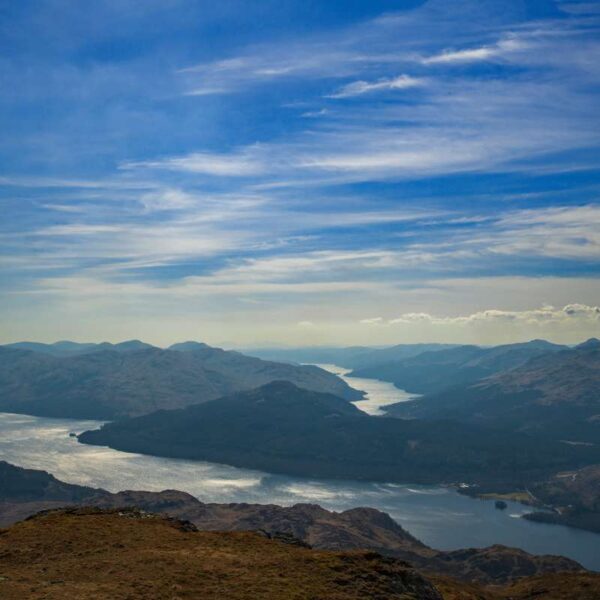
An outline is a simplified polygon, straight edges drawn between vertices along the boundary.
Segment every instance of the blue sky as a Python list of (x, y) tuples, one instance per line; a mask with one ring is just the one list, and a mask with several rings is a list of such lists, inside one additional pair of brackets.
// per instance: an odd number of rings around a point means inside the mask
[(0, 3), (0, 322), (0, 341), (141, 338), (160, 344), (190, 338), (228, 345), (392, 343), (434, 340), (493, 344), (541, 336), (569, 343), (600, 332), (600, 203), (600, 2), (512, 1), (279, 1), (106, 0), (25, 0)]

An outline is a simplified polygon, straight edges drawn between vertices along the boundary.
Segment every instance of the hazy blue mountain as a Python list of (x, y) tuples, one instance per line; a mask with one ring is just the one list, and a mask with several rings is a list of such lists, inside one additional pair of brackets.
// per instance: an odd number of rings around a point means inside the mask
[(420, 421), (368, 416), (340, 398), (299, 388), (288, 382), (273, 382), (255, 390), (233, 394), (218, 400), (177, 410), (164, 411), (108, 424), (99, 430), (86, 432), (80, 436), (80, 442), (108, 446), (121, 450), (163, 456), (219, 462), (237, 466), (309, 477), (359, 479), (381, 481), (434, 483), (464, 481), (509, 482), (514, 485), (572, 466), (592, 463), (600, 457), (600, 448), (578, 446), (446, 421)]
[(151, 348), (155, 346), (136, 340), (130, 340), (115, 344), (107, 342), (95, 343), (81, 343), (64, 340), (50, 344), (35, 342), (19, 342), (5, 345), (5, 347), (26, 350), (48, 354), (55, 356), (67, 356), (99, 351), (100, 350), (113, 350), (119, 352), (126, 352)]
[(276, 360), (295, 363), (321, 363), (334, 364), (349, 369), (364, 368), (410, 357), (429, 351), (441, 350), (456, 347), (452, 344), (400, 344), (390, 347), (367, 347), (363, 346), (343, 347), (315, 347), (274, 349), (251, 349), (245, 350), (246, 353), (263, 359)]
[(327, 347), (317, 346), (315, 347), (285, 348), (250, 348), (242, 350), (244, 353), (253, 356), (267, 360), (273, 360), (297, 364), (309, 363), (336, 364), (340, 366), (344, 366), (354, 357), (372, 352), (375, 349), (363, 346), (347, 347)]
[(138, 415), (166, 408), (178, 408), (214, 399), (236, 391), (254, 388), (274, 380), (288, 380), (308, 389), (335, 393), (347, 400), (358, 400), (364, 395), (353, 389), (338, 377), (314, 366), (300, 366), (264, 361), (257, 358), (202, 345), (191, 351), (164, 350), (152, 347), (136, 350), (137, 341), (98, 349), (69, 356), (55, 356), (47, 353), (0, 346), (0, 411), (57, 417), (86, 418), (109, 420), (126, 416)]
[(185, 341), (187, 342), (176, 343), (168, 347), (169, 350), (182, 351), (188, 352), (202, 350), (211, 347), (206, 344), (201, 342), (191, 341)]
[(505, 345), (488, 348), (471, 345), (466, 345), (435, 351), (429, 351), (401, 360), (354, 370), (350, 376), (380, 379), (394, 383), (397, 387), (413, 393), (424, 394), (435, 393), (457, 385), (469, 383), (505, 370), (513, 368), (536, 356), (554, 353), (567, 348), (542, 340), (534, 340), (529, 342)]
[(600, 342), (595, 339), (574, 348), (542, 354), (515, 368), (475, 382), (456, 386), (417, 400), (385, 407), (389, 414), (402, 417), (417, 418), (446, 418), (504, 428), (516, 431), (526, 431), (552, 436), (559, 439), (598, 443), (600, 439)]

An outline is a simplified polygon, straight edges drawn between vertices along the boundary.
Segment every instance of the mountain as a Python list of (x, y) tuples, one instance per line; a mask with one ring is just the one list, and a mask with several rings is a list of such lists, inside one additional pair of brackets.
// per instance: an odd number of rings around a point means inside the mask
[[(52, 509), (67, 504), (117, 510), (133, 507), (151, 513), (158, 513), (189, 522), (201, 531), (261, 531), (274, 539), (297, 540), (302, 544), (320, 550), (372, 550), (407, 561), (420, 569), (440, 575), (448, 575), (466, 581), (488, 583), (504, 583), (527, 575), (582, 570), (579, 564), (566, 558), (554, 556), (535, 556), (517, 549), (500, 546), (444, 552), (430, 548), (412, 536), (385, 513), (371, 508), (355, 508), (338, 513), (326, 510), (317, 505), (301, 504), (289, 507), (241, 503), (225, 504), (205, 504), (187, 493), (171, 490), (160, 492), (127, 491), (114, 493), (62, 483), (43, 471), (25, 470), (0, 461), (0, 480), (3, 484), (0, 500), (0, 526), (7, 526), (45, 509)], [(31, 486), (32, 479), (36, 482), (34, 491)]]
[(560, 473), (546, 480), (532, 485), (529, 492), (543, 505), (553, 507), (553, 512), (537, 512), (529, 513), (524, 517), (533, 521), (558, 524), (593, 531), (600, 534), (600, 465), (592, 465), (573, 472)]
[(34, 351), (56, 356), (70, 356), (103, 350), (113, 350), (119, 352), (127, 352), (145, 349), (154, 348), (152, 345), (136, 340), (129, 340), (124, 342), (113, 344), (107, 342), (97, 343), (80, 343), (69, 341), (61, 341), (50, 344), (35, 342), (19, 342), (5, 345), (4, 347), (9, 348)]
[(597, 444), (600, 438), (600, 343), (589, 341), (579, 347), (539, 355), (519, 367), (473, 383), (458, 386), (415, 400), (386, 407), (388, 414), (405, 418), (446, 418), (516, 431), (541, 434), (563, 440)]
[(87, 487), (64, 483), (58, 480), (51, 475), (43, 471), (21, 468), (0, 460), (0, 503), (20, 502), (55, 501), (70, 503), (76, 503), (90, 498), (95, 495), (97, 491)]
[(185, 352), (201, 351), (211, 348), (207, 344), (199, 342), (193, 341), (188, 341), (171, 345), (168, 349), (171, 350)]
[(534, 340), (529, 342), (498, 346), (490, 348), (467, 345), (436, 351), (429, 351), (401, 360), (354, 370), (349, 376), (354, 377), (373, 378), (391, 382), (401, 389), (418, 394), (432, 394), (457, 385), (469, 383), (508, 369), (516, 367), (537, 356), (554, 353), (563, 350), (564, 346), (556, 345), (543, 340)]
[(139, 342), (127, 342), (110, 348), (60, 357), (40, 352), (0, 346), (0, 411), (55, 417), (84, 418), (107, 420), (143, 414), (161, 409), (177, 408), (214, 399), (236, 391), (254, 388), (274, 380), (288, 380), (308, 389), (334, 393), (348, 400), (359, 400), (364, 394), (351, 388), (337, 376), (313, 366), (299, 366), (263, 361), (259, 359), (202, 345), (190, 351), (166, 350), (152, 347), (137, 349)]
[(594, 600), (600, 587), (600, 575), (586, 572), (559, 572), (527, 577), (507, 586), (484, 586), (419, 571), (406, 562), (369, 551), (338, 552), (312, 549), (293, 537), (257, 532), (198, 531), (191, 523), (134, 509), (103, 510), (96, 508), (71, 508), (42, 513), (2, 531), (0, 538), (0, 591), (6, 600), (53, 598), (78, 598), (82, 600), (193, 598), (240, 600), (322, 599), (339, 600), (500, 600)]
[(297, 598), (328, 598), (339, 600), (359, 600), (367, 598), (442, 600), (434, 585), (405, 563), (370, 553), (341, 553), (316, 551), (291, 543), (285, 543), (254, 532), (199, 532), (190, 524), (135, 511), (106, 511), (86, 509), (74, 509), (69, 511), (54, 511), (14, 525), (0, 536), (0, 590), (6, 600), (28, 598), (131, 599), (195, 598), (239, 600)]
[(55, 508), (67, 505), (87, 503), (105, 496), (110, 496), (109, 492), (78, 485), (68, 484), (58, 480), (51, 475), (43, 471), (20, 468), (0, 460), (0, 527), (4, 527), (17, 521), (25, 518), (43, 509)]
[(243, 467), (302, 476), (381, 481), (430, 483), (468, 481), (506, 481), (517, 483), (539, 478), (545, 474), (592, 463), (600, 456), (600, 448), (572, 445), (447, 421), (420, 421), (368, 416), (353, 405), (335, 396), (301, 389), (288, 382), (273, 382), (260, 388), (179, 410), (164, 411), (107, 424), (98, 430), (85, 432), (79, 436), (79, 442), (109, 446), (120, 450), (170, 457), (213, 461)]
[(360, 346), (348, 347), (316, 347), (273, 349), (247, 349), (246, 353), (260, 358), (279, 361), (297, 363), (333, 364), (349, 369), (357, 369), (404, 359), (429, 351), (434, 351), (452, 348), (456, 346), (452, 344), (434, 344), (401, 344), (390, 347), (378, 348)]

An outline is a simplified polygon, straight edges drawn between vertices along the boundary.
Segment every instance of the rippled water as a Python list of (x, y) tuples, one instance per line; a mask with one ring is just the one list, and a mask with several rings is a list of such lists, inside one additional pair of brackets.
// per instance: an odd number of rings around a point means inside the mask
[(335, 374), (345, 381), (353, 388), (366, 392), (365, 399), (352, 403), (367, 414), (378, 416), (385, 414), (381, 407), (396, 403), (414, 399), (419, 397), (419, 395), (409, 393), (397, 388), (391, 383), (373, 379), (350, 377), (346, 377), (351, 370), (332, 364), (317, 364), (316, 366)]
[(80, 444), (68, 434), (99, 427), (101, 422), (43, 418), (0, 413), (0, 458), (22, 467), (43, 469), (68, 482), (100, 487), (113, 491), (136, 489), (157, 491), (170, 488), (186, 491), (206, 502), (250, 502), (289, 505), (301, 502), (318, 503), (331, 510), (342, 510), (359, 506), (371, 506), (388, 512), (410, 532), (431, 546), (442, 549), (490, 545), (496, 543), (519, 547), (534, 553), (562, 554), (577, 560), (589, 568), (600, 570), (600, 535), (561, 527), (528, 522), (518, 517), (526, 512), (526, 507), (510, 502), (507, 511), (496, 510), (493, 502), (469, 499), (443, 487), (343, 481), (315, 480), (270, 474), (211, 463), (153, 457), (121, 452), (110, 449)]

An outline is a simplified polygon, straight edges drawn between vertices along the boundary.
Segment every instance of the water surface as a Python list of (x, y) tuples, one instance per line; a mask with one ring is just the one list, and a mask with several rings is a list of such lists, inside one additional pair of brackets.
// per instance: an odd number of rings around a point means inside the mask
[(409, 531), (427, 544), (440, 549), (455, 549), (463, 547), (482, 547), (497, 543), (518, 547), (534, 553), (562, 554), (577, 560), (589, 568), (600, 570), (600, 535), (563, 527), (529, 522), (518, 518), (527, 511), (527, 507), (510, 502), (506, 511), (496, 510), (492, 501), (472, 500), (444, 487), (347, 481), (315, 480), (271, 474), (212, 463), (153, 457), (121, 452), (107, 448), (79, 444), (69, 433), (98, 428), (101, 422), (61, 419), (55, 419), (0, 413), (0, 458), (19, 466), (46, 470), (66, 482), (105, 488), (114, 492), (126, 489), (150, 490), (177, 489), (188, 492), (206, 502), (242, 502), (290, 505), (300, 502), (317, 503), (331, 510), (342, 510), (359, 506), (371, 506), (388, 512)]
[(420, 396), (416, 394), (411, 394), (405, 391), (395, 387), (392, 383), (374, 379), (351, 377), (346, 376), (352, 370), (332, 364), (315, 364), (317, 366), (338, 376), (353, 388), (366, 392), (364, 399), (352, 403), (359, 409), (371, 415), (377, 416), (384, 415), (385, 411), (382, 408), (389, 405), (414, 399)]

